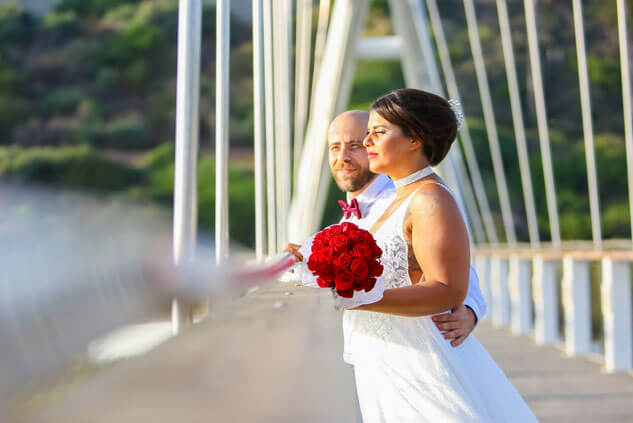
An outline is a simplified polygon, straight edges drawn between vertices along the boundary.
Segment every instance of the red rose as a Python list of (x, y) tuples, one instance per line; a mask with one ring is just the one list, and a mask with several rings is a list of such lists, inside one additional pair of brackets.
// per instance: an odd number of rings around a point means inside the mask
[(334, 266), (337, 271), (348, 271), (353, 261), (353, 257), (351, 256), (347, 253), (341, 253), (334, 261)]
[(373, 277), (377, 277), (381, 275), (383, 271), (383, 265), (378, 262), (378, 261), (374, 260), (369, 263), (369, 274)]
[(336, 253), (340, 253), (347, 250), (348, 244), (348, 240), (346, 236), (342, 234), (334, 236), (331, 240), (331, 243), (332, 247)]
[(338, 295), (344, 298), (352, 298), (353, 296), (354, 291), (353, 289), (345, 290), (341, 290), (337, 289), (336, 291)]
[(313, 271), (314, 272), (318, 268), (320, 263), (317, 256), (318, 256), (318, 251), (313, 251), (308, 260), (307, 267), (308, 265), (309, 270)]
[(314, 236), (314, 240), (325, 240), (327, 238), (326, 233), (326, 231), (321, 231)]
[(329, 238), (342, 234), (342, 229), (340, 225), (334, 225), (327, 229), (327, 234)]
[(366, 261), (361, 259), (354, 259), (350, 266), (350, 270), (353, 274), (356, 281), (363, 281), (367, 279), (369, 272), (369, 268)]
[(350, 243), (355, 244), (361, 243), (363, 242), (365, 238), (362, 231), (360, 230), (354, 230), (350, 231), (348, 236)]
[(369, 278), (368, 282), (367, 280), (367, 286), (366, 284), (365, 291), (367, 292), (371, 291), (374, 287), (376, 282), (376, 278)]
[(324, 238), (322, 237), (318, 239), (316, 237), (313, 241), (312, 246), (313, 249), (319, 249), (326, 248), (329, 246), (328, 241)]
[(325, 277), (318, 277), (317, 280), (319, 287), (324, 288), (329, 288), (334, 287), (334, 283), (333, 280), (324, 278)]
[(318, 276), (325, 278), (323, 279), (333, 280), (335, 275), (335, 272), (333, 267), (331, 263), (325, 262), (321, 262), (317, 268), (317, 272)]
[(382, 249), (374, 242), (372, 246), (374, 257), (377, 258), (382, 256)]
[(334, 280), (337, 290), (353, 290), (354, 278), (350, 271), (344, 271), (337, 274)]
[(360, 244), (356, 244), (351, 251), (351, 253), (352, 257), (360, 259), (366, 260), (374, 258), (373, 256), (373, 252), (372, 248), (364, 243)]

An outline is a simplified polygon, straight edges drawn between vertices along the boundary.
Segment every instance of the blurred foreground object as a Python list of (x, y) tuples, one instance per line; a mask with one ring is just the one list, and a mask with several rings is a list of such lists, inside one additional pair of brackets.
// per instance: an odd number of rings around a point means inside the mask
[[(17, 186), (0, 186), (0, 340), (0, 412), (4, 401), (30, 390), (37, 390), (38, 384), (49, 376), (63, 372), (68, 366), (86, 359), (87, 352), (94, 357), (108, 354), (96, 340), (115, 329), (134, 323), (166, 319), (172, 297), (190, 305), (212, 296), (214, 310), (221, 310), (255, 283), (262, 284), (292, 264), (293, 260), (286, 256), (268, 266), (258, 268), (228, 263), (221, 269), (215, 267), (210, 246), (197, 244), (198, 257), (177, 267), (173, 265), (171, 250), (171, 225), (164, 213), (153, 207), (138, 205), (131, 206), (76, 193), (56, 192)], [(136, 341), (139, 336), (132, 333), (122, 338)], [(131, 348), (143, 351), (139, 344)]]
[[(161, 211), (147, 206), (127, 206), (86, 195), (48, 191), (16, 186), (0, 186), (0, 351), (0, 402), (27, 384), (32, 384), (49, 373), (83, 356), (90, 341), (122, 325), (152, 318), (166, 312), (173, 296), (199, 297), (209, 294), (218, 274), (211, 261), (198, 260), (177, 270), (172, 265), (170, 246), (170, 224)], [(207, 257), (211, 257), (211, 251), (203, 251)]]

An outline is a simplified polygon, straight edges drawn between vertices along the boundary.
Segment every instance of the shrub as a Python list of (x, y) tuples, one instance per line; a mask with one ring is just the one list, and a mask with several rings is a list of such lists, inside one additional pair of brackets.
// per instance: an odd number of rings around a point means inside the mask
[(51, 31), (53, 33), (64, 39), (77, 35), (80, 27), (78, 18), (75, 12), (71, 10), (63, 11), (58, 11), (52, 10), (44, 16), (41, 27), (45, 30)]
[[(231, 240), (250, 247), (254, 246), (254, 180), (252, 171), (229, 165), (229, 208), (230, 212), (229, 229)], [(174, 143), (163, 143), (144, 158), (141, 166), (148, 171), (150, 181), (149, 186), (150, 197), (155, 200), (171, 207), (173, 203), (174, 157)], [(212, 231), (215, 224), (215, 158), (211, 156), (200, 158), (198, 165), (198, 220), (200, 227)], [(137, 197), (142, 197), (142, 194), (136, 193)]]
[(7, 47), (16, 47), (21, 46), (30, 42), (37, 27), (37, 22), (35, 18), (16, 2), (11, 2), (4, 5), (0, 5), (0, 48)]
[(101, 147), (120, 148), (131, 149), (146, 148), (151, 141), (150, 137), (150, 133), (144, 120), (141, 116), (136, 113), (128, 113), (128, 114), (117, 117), (104, 125), (99, 134), (94, 140)]
[(144, 183), (145, 177), (143, 171), (102, 157), (86, 146), (74, 146), (58, 148), (33, 148), (25, 149), (13, 147), (0, 148), (0, 180), (60, 186), (99, 191), (110, 191), (123, 190), (131, 185)]
[(44, 115), (49, 116), (56, 114), (66, 114), (73, 113), (79, 104), (85, 99), (85, 95), (80, 87), (71, 87), (69, 88), (61, 88), (53, 90), (43, 97), (40, 103), (40, 110)]

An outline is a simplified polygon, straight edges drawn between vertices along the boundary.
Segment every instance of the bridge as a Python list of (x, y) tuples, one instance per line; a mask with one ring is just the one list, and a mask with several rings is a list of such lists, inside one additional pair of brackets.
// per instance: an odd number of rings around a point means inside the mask
[[(477, 15), (478, 1), (463, 0), (463, 11), (490, 154), (493, 180), (487, 180), (467, 122), (444, 163), (436, 170), (459, 195), (471, 234), (473, 258), (490, 311), (474, 332), (517, 387), (542, 422), (621, 422), (633, 420), (633, 319), (631, 266), (633, 251), (632, 239), (607, 239), (603, 237), (585, 32), (586, 20), (582, 0), (571, 0), (579, 95), (583, 138), (591, 240), (562, 239), (557, 190), (539, 42), (538, 14), (535, 0), (522, 1), (525, 34), (512, 29), (506, 0), (495, 0), (509, 99), (507, 106), (493, 103)], [(207, 318), (193, 326), (194, 315), (200, 308), (179, 296), (172, 304), (172, 322), (175, 337), (151, 353), (96, 373), (63, 394), (32, 410), (19, 401), (5, 412), (16, 421), (82, 421), (88, 413), (93, 421), (183, 420), (278, 421), (349, 421), (354, 419), (352, 375), (340, 359), (341, 346), (340, 319), (326, 293), (264, 282), (217, 312), (211, 307)], [(388, 1), (394, 35), (379, 37), (363, 37), (369, 0), (321, 0), (317, 9), (312, 0), (252, 0), (256, 227), (254, 261), (263, 264), (277, 256), (286, 241), (304, 239), (320, 228), (330, 179), (325, 153), (327, 127), (334, 116), (347, 108), (357, 59), (401, 60), (405, 84), (459, 100), (463, 96), (448, 46), (443, 18), (437, 0)], [(177, 266), (196, 256), (196, 211), (201, 12), (201, 0), (180, 0), (178, 79), (173, 236), (173, 258)], [(220, 267), (229, 259), (228, 150), (230, 0), (217, 0), (216, 97), (216, 197), (215, 260)], [(633, 225), (633, 121), (626, 1), (616, 0), (626, 169), (621, 178)], [(529, 159), (525, 120), (514, 50), (517, 36), (526, 39), (544, 191), (538, 194)], [(512, 204), (495, 113), (498, 107), (510, 108), (523, 204)], [(547, 237), (539, 228), (537, 198), (545, 198)]]

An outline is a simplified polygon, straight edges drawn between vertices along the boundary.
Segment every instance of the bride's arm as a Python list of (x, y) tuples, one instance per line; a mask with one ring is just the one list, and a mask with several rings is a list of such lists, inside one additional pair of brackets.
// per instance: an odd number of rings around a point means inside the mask
[(425, 280), (410, 286), (385, 290), (383, 298), (378, 302), (358, 307), (358, 309), (412, 317), (436, 314), (450, 309), (462, 303), (467, 293), (470, 262), (468, 234), (460, 212), (452, 196), (442, 188), (432, 185), (419, 190), (409, 207), (410, 215), (408, 223), (411, 227), (413, 251), (420, 266), (424, 270)]

